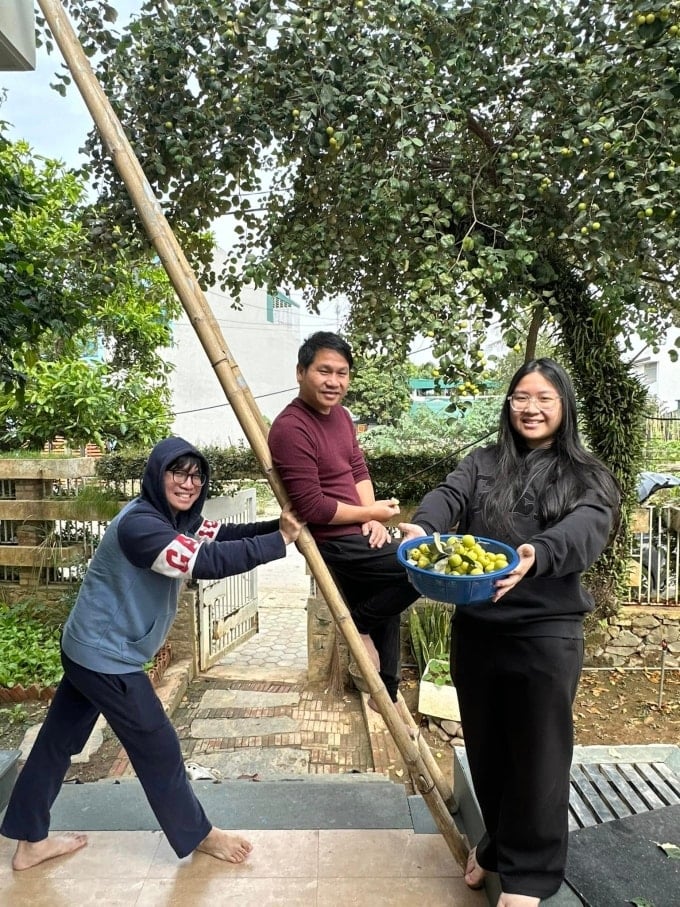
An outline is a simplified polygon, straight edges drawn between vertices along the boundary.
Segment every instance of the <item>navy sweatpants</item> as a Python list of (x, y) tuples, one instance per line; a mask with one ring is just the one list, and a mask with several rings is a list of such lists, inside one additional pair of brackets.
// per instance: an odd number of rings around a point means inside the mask
[(153, 811), (172, 848), (180, 858), (189, 855), (213, 828), (188, 781), (177, 735), (144, 671), (115, 675), (93, 672), (74, 663), (62, 652), (62, 662), (65, 674), (58, 687), (42, 727), (15, 784), (0, 831), (5, 837), (32, 842), (40, 841), (48, 836), (51, 810), (70, 764), (71, 757), (82, 750), (94, 727), (98, 716), (102, 714), (126, 751)]
[(475, 792), (487, 831), (477, 846), (477, 860), (484, 869), (499, 872), (502, 891), (545, 899), (559, 889), (567, 865), (569, 781), (573, 747), (573, 706), (583, 661), (583, 640), (576, 638), (540, 637), (523, 638), (495, 634), (490, 630), (472, 631), (460, 621), (453, 621), (451, 668), (458, 695), (466, 747)]
[(396, 558), (397, 541), (388, 542), (381, 548), (371, 548), (366, 537), (359, 533), (335, 539), (320, 541), (318, 547), (344, 598), (359, 632), (370, 635), (380, 656), (380, 675), (392, 700), (396, 701), (401, 672), (400, 653), (400, 616), (420, 595), (409, 582), (405, 569)]

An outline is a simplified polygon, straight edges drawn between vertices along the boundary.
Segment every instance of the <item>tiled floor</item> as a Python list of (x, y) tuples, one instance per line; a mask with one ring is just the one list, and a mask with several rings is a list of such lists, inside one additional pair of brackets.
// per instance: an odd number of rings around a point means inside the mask
[(243, 907), (409, 907), (418, 902), (435, 907), (486, 907), (485, 894), (469, 890), (442, 837), (403, 830), (367, 831), (308, 830), (304, 831), (244, 831), (255, 847), (248, 861), (240, 865), (222, 863), (200, 853), (178, 861), (160, 832), (89, 832), (89, 846), (69, 856), (56, 859), (21, 873), (11, 872), (12, 842), (0, 837), (0, 901), (4, 907), (100, 907), (217, 907), (228, 904)]

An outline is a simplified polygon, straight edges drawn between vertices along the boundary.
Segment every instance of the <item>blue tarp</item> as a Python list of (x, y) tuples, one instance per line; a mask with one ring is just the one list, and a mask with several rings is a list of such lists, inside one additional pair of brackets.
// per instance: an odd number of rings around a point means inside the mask
[(638, 500), (641, 504), (657, 491), (663, 488), (667, 488), (680, 485), (680, 478), (672, 475), (648, 471), (644, 471), (639, 473), (637, 489)]

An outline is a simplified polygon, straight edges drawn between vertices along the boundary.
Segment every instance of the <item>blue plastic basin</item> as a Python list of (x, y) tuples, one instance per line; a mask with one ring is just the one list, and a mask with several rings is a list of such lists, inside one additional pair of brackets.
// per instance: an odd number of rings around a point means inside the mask
[[(489, 601), (495, 593), (495, 582), (516, 568), (519, 563), (519, 555), (515, 549), (499, 541), (477, 536), (474, 538), (487, 551), (495, 554), (504, 553), (508, 560), (508, 566), (496, 571), (475, 576), (443, 574), (430, 569), (420, 568), (407, 558), (409, 551), (424, 543), (429, 544), (434, 542), (433, 536), (425, 536), (402, 542), (397, 549), (397, 557), (407, 571), (410, 582), (422, 595), (430, 599), (464, 606)], [(441, 536), (441, 541), (445, 542), (452, 537), (460, 539), (461, 535), (450, 534)]]

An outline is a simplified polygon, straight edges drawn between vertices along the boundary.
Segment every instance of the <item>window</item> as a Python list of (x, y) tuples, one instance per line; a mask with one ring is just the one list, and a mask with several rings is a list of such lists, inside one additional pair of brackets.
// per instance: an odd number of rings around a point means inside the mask
[(268, 293), (266, 298), (267, 308), (267, 320), (269, 323), (281, 325), (292, 331), (297, 331), (299, 327), (299, 305), (278, 291), (275, 295)]

